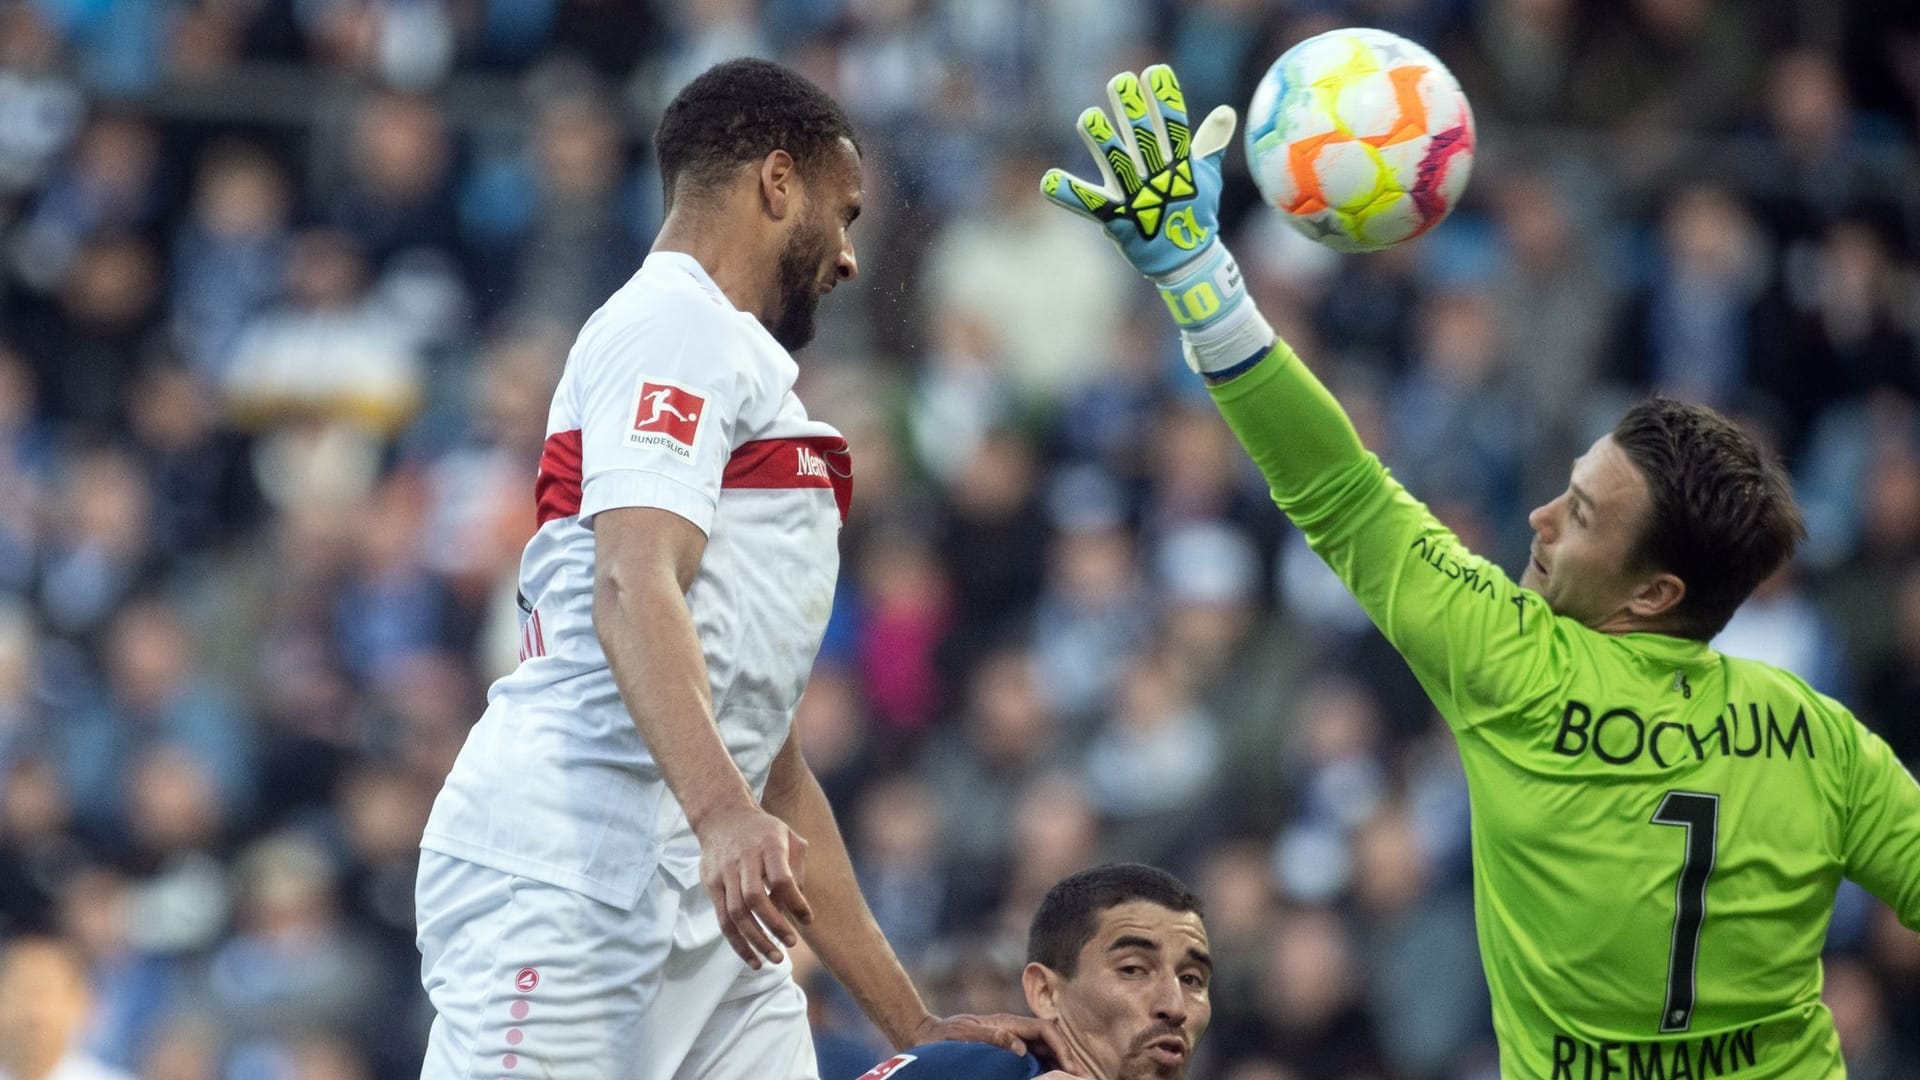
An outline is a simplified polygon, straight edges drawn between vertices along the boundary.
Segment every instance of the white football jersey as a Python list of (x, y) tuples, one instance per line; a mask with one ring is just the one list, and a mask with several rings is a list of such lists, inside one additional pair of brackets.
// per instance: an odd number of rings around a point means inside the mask
[(763, 791), (772, 759), (784, 743), (831, 610), (838, 568), (838, 535), (852, 492), (846, 441), (830, 426), (810, 419), (792, 390), (798, 366), (754, 316), (735, 308), (692, 256), (658, 251), (584, 324), (555, 392), (535, 491), (539, 528), (524, 550), (519, 577), (523, 611), (521, 663), (496, 683), (433, 808), (422, 843), (427, 848), (631, 909), (657, 866), (687, 887), (698, 882), (698, 845), (620, 697), (592, 622), (595, 514), (620, 507), (656, 507), (680, 514), (707, 533), (707, 547), (687, 598), (708, 671), (719, 732), (756, 795)]

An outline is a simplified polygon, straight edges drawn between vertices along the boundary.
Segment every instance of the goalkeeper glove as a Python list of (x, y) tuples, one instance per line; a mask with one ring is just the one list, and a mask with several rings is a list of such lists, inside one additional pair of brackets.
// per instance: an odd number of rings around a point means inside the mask
[(1212, 381), (1223, 381), (1251, 367), (1272, 348), (1274, 333), (1247, 296), (1238, 266), (1218, 237), (1222, 162), (1236, 123), (1234, 109), (1223, 105), (1212, 111), (1196, 130), (1190, 126), (1184, 96), (1172, 69), (1154, 64), (1138, 76), (1126, 71), (1108, 81), (1113, 117), (1095, 106), (1081, 113), (1077, 130), (1093, 155), (1103, 183), (1099, 187), (1056, 168), (1048, 170), (1041, 182), (1042, 193), (1053, 203), (1102, 224), (1125, 258), (1155, 283), (1181, 331), (1188, 365)]

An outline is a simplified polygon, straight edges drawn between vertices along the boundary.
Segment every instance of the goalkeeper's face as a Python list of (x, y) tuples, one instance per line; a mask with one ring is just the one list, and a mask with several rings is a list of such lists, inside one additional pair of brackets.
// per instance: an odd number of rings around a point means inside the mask
[(1667, 601), (1677, 577), (1635, 566), (1635, 548), (1651, 507), (1651, 494), (1645, 477), (1610, 436), (1603, 437), (1574, 462), (1566, 491), (1528, 515), (1535, 537), (1520, 584), (1539, 593), (1553, 612), (1607, 632), (1642, 628), (1672, 605)]
[(776, 267), (778, 307), (771, 321), (770, 332), (788, 351), (797, 351), (815, 335), (815, 314), (820, 298), (842, 281), (851, 280), (859, 273), (850, 230), (861, 209), (862, 189), (859, 158), (852, 145), (843, 139), (834, 152), (827, 154), (812, 176), (803, 176), (804, 202), (790, 224), (787, 239)]
[(1197, 912), (1177, 912), (1147, 900), (1130, 900), (1101, 911), (1092, 937), (1081, 948), (1071, 977), (1031, 963), (1023, 977), (1029, 1004), (1040, 1018), (1054, 1021), (1079, 1062), (1061, 1062), (1064, 1068), (1103, 1080), (1180, 1080), (1188, 1074), (1195, 1046), (1212, 1017), (1209, 991), (1212, 969), (1205, 926)]

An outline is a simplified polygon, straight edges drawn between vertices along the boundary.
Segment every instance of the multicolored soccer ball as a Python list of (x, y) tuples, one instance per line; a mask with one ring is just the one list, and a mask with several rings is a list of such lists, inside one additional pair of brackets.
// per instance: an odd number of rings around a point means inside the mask
[(1256, 90), (1247, 113), (1246, 146), (1253, 175), (1265, 199), (1302, 233), (1338, 251), (1378, 251), (1421, 235), (1445, 218), (1465, 190), (1474, 155), (1474, 126), (1469, 104), (1450, 71), (1426, 49), (1394, 34), (1368, 27), (1328, 31), (1295, 44), (1273, 63)]

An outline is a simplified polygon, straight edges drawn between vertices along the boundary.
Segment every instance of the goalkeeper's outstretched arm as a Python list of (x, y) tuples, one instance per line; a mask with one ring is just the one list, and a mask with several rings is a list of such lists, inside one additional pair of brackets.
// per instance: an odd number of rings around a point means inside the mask
[(1222, 105), (1192, 130), (1178, 82), (1170, 69), (1157, 64), (1141, 74), (1121, 73), (1108, 82), (1113, 116), (1095, 107), (1082, 112), (1078, 128), (1099, 169), (1099, 184), (1052, 169), (1041, 180), (1042, 193), (1056, 205), (1099, 223), (1127, 260), (1154, 283), (1180, 329), (1186, 363), (1204, 379), (1229, 426), (1259, 468), (1274, 498), (1406, 658), (1444, 715), (1459, 728), (1494, 709), (1541, 692), (1552, 677), (1543, 630), (1552, 620), (1538, 596), (1519, 589), (1500, 569), (1475, 556), (1399, 485), (1363, 445), (1342, 407), (1257, 310), (1233, 258), (1217, 235), (1221, 164), (1235, 124), (1234, 111)]

